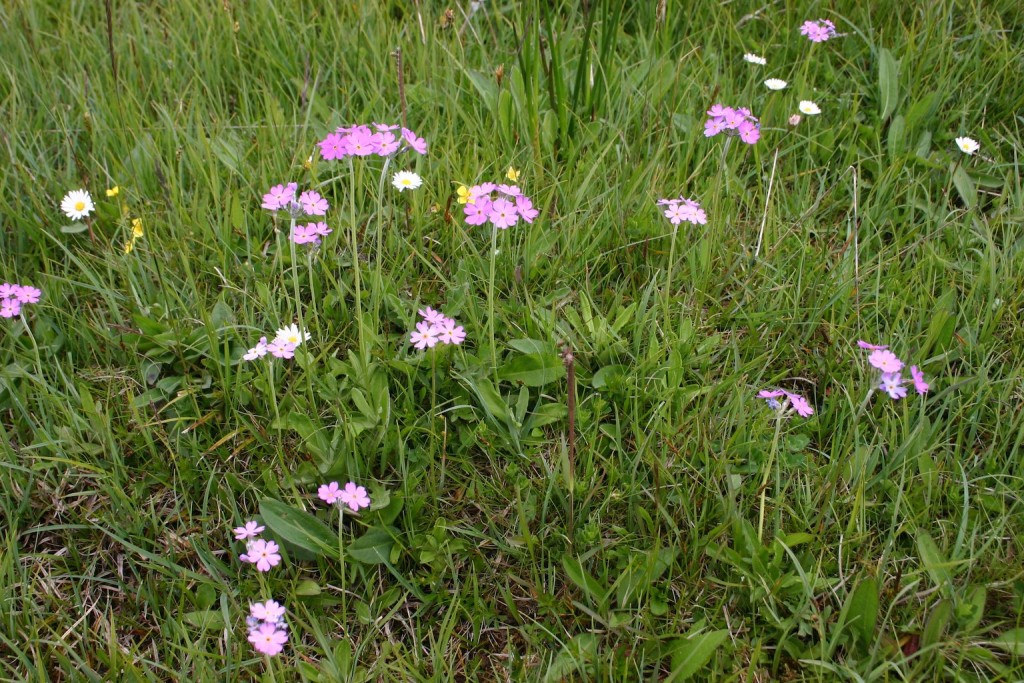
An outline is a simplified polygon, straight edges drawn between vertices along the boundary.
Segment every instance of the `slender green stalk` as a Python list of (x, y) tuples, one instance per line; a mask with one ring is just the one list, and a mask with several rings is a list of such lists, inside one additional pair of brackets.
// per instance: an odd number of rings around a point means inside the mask
[(488, 303), (488, 331), (489, 335), (492, 367), (496, 379), (498, 358), (496, 349), (495, 332), (495, 300), (494, 291), (496, 271), (497, 233), (498, 227), (492, 224), (489, 272)]
[(350, 190), (349, 241), (352, 263), (358, 340), (361, 358), (365, 361), (369, 358), (362, 307), (361, 286), (361, 269), (358, 251), (357, 230), (357, 219), (356, 202), (358, 191), (361, 186), (361, 165), (356, 166), (349, 156), (350, 178)]

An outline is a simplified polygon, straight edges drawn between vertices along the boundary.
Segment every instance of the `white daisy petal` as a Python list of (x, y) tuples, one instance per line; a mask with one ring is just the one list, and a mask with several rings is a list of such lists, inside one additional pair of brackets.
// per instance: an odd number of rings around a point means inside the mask
[(61, 205), (61, 209), (67, 216), (73, 220), (80, 220), (90, 215), (94, 209), (94, 204), (90, 195), (85, 189), (81, 190), (74, 190), (67, 193), (62, 200)]

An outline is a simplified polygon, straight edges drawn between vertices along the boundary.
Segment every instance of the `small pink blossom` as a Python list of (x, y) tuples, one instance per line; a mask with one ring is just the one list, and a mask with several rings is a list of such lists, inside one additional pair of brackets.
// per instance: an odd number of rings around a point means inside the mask
[(445, 344), (450, 344), (459, 345), (465, 340), (466, 334), (464, 328), (456, 324), (456, 321), (452, 319), (447, 319), (441, 323), (434, 325), (438, 335), (438, 341)]
[(272, 187), (268, 193), (263, 196), (262, 208), (273, 211), (290, 208), (291, 203), (295, 201), (295, 193), (297, 189), (297, 183), (291, 183), (278, 185)]
[(273, 356), (279, 358), (289, 359), (294, 357), (294, 352), (297, 346), (296, 344), (281, 340), (275, 340), (266, 345), (266, 350)]
[(800, 395), (790, 392), (786, 392), (786, 396), (788, 397), (793, 408), (801, 417), (810, 417), (814, 412), (808, 401)]
[(404, 139), (413, 150), (422, 155), (427, 154), (427, 144), (425, 140), (419, 137), (412, 131), (402, 127), (401, 132)]
[(248, 639), (255, 649), (262, 654), (269, 656), (275, 656), (281, 652), (288, 638), (287, 630), (279, 628), (276, 624), (270, 623), (262, 623), (249, 632)]
[(930, 385), (924, 381), (924, 373), (916, 366), (911, 366), (910, 371), (914, 387), (918, 394), (922, 395), (928, 392)]
[(420, 309), (418, 313), (425, 321), (431, 324), (437, 324), (443, 322), (446, 318), (442, 312), (435, 310), (428, 306), (424, 309)]
[(264, 526), (260, 525), (255, 521), (249, 521), (243, 526), (232, 529), (237, 540), (244, 540), (257, 537), (265, 528)]
[(15, 296), (20, 304), (25, 304), (31, 303), (32, 304), (40, 302), (41, 290), (30, 286), (25, 285), (20, 287)]
[(340, 498), (342, 492), (337, 481), (333, 481), (328, 484), (320, 486), (318, 490), (318, 496), (321, 500), (329, 505), (334, 505)]
[(896, 400), (907, 396), (907, 389), (903, 385), (903, 381), (899, 372), (885, 373), (881, 374), (879, 388), (887, 392), (892, 399)]
[(903, 366), (903, 362), (890, 351), (886, 349), (872, 351), (868, 358), (868, 362), (874, 367), (880, 370), (884, 373), (899, 373)]
[(0, 317), (7, 318), (15, 317), (21, 313), (21, 304), (15, 299), (4, 299), (0, 304)]
[(369, 497), (365, 488), (361, 486), (357, 486), (354, 482), (348, 482), (345, 486), (339, 498), (340, 501), (354, 511), (358, 511), (361, 508), (365, 508), (369, 507), (371, 502)]
[(467, 203), (464, 207), (464, 213), (466, 217), (466, 223), (473, 226), (485, 224), (489, 219), (491, 208), (491, 200), (485, 197), (479, 197), (474, 199), (471, 203)]
[(516, 210), (520, 217), (527, 223), (532, 223), (539, 214), (539, 210), (534, 207), (532, 201), (524, 195), (520, 195), (516, 197)]
[(266, 337), (261, 337), (257, 345), (249, 350), (243, 355), (243, 359), (249, 361), (265, 356), (268, 352), (267, 345), (267, 341)]
[(304, 213), (311, 216), (315, 215), (320, 216), (325, 215), (329, 208), (328, 202), (318, 193), (314, 191), (305, 191), (299, 197), (298, 201)]
[(257, 539), (250, 542), (247, 548), (247, 552), (239, 557), (241, 561), (255, 564), (257, 569), (262, 572), (267, 572), (273, 567), (279, 564), (281, 560), (278, 545), (273, 541), (266, 541), (261, 539)]
[(260, 621), (272, 624), (275, 624), (282, 620), (286, 610), (284, 606), (273, 600), (268, 600), (264, 603), (250, 603), (250, 613), (251, 617)]
[(800, 33), (813, 42), (817, 43), (824, 42), (837, 35), (835, 25), (830, 20), (824, 19), (815, 20), (806, 20), (801, 26)]
[(436, 327), (430, 323), (423, 321), (416, 324), (416, 330), (410, 334), (410, 341), (416, 349), (422, 350), (427, 348), (431, 348), (437, 344), (438, 340)]
[(515, 225), (518, 220), (518, 214), (514, 204), (504, 199), (497, 199), (492, 204), (488, 218), (495, 227), (501, 229), (506, 229)]
[(359, 126), (345, 137), (347, 153), (354, 156), (368, 156), (376, 153), (378, 148), (377, 141), (372, 133), (364, 126)]
[(760, 128), (758, 124), (750, 121), (743, 121), (737, 128), (740, 139), (747, 144), (754, 144), (760, 139)]
[(496, 188), (497, 191), (511, 197), (518, 197), (523, 194), (521, 189), (517, 185), (498, 184)]
[(326, 160), (335, 160), (343, 158), (347, 155), (347, 145), (344, 136), (338, 133), (331, 133), (323, 140), (318, 143), (321, 151), (321, 157)]
[(377, 142), (378, 154), (382, 156), (389, 156), (397, 151), (400, 146), (400, 142), (392, 132), (382, 132), (377, 134)]

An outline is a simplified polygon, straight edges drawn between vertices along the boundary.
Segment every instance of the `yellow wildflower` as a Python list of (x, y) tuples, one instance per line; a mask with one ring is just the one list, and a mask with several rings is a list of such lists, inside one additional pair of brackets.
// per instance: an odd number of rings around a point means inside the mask
[(458, 203), (462, 204), (473, 203), (473, 199), (470, 195), (469, 188), (464, 185), (459, 185), (457, 189)]
[(120, 190), (119, 191), (119, 186), (115, 186), (106, 190), (106, 197), (113, 197), (118, 195)]
[(132, 231), (133, 239), (135, 238), (142, 237), (144, 234), (141, 218), (136, 218), (132, 220)]
[(517, 182), (520, 176), (520, 172), (516, 169), (514, 167), (510, 166), (507, 171), (506, 176), (511, 182)]

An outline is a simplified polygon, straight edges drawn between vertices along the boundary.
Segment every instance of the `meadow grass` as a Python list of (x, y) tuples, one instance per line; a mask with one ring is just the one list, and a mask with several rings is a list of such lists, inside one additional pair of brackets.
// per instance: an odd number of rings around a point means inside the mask
[[(1024, 28), (1016, 2), (854, 3), (637, 2), (440, 4), (426, 1), (100, 3), (23, 1), (0, 4), (0, 275), (44, 292), (19, 318), (0, 320), (0, 676), (1, 680), (418, 681), (448, 680), (1013, 681), (1024, 677), (1022, 542), (1024, 194), (1020, 162)], [(502, 179), (511, 164), (542, 215), (496, 235), (464, 223), (455, 187)], [(429, 142), (429, 154), (324, 162), (314, 144), (341, 124), (403, 121)], [(259, 208), (268, 187), (291, 180), (327, 196), (332, 233), (316, 251), (288, 246), (288, 222)], [(932, 390), (894, 402), (880, 392), (856, 339), (886, 344), (924, 370)], [(287, 607), (291, 635), (282, 655), (262, 658), (245, 639), (248, 603), (273, 597)], [(268, 522), (286, 557), (267, 574), (240, 562), (231, 529), (253, 518)], [(751, 108), (763, 126), (754, 146), (702, 135), (706, 109), (716, 102)], [(417, 351), (407, 342), (419, 308), (429, 305), (457, 318), (469, 334), (464, 344)], [(240, 360), (261, 335), (300, 320), (313, 336), (293, 360)], [(316, 499), (317, 486), (332, 480), (366, 485), (375, 507), (343, 518)], [(709, 224), (673, 228), (654, 201), (683, 194), (702, 202)], [(778, 415), (755, 395), (776, 385), (803, 394), (816, 410), (810, 419)], [(67, 228), (60, 197), (81, 186), (98, 202), (88, 231)], [(842, 36), (814, 45), (797, 32), (802, 21), (830, 17)], [(424, 187), (399, 194), (389, 183), (395, 170), (419, 172)], [(801, 99), (817, 101), (823, 113), (787, 124)], [(953, 139), (966, 134), (981, 142), (977, 155), (961, 155)], [(404, 112), (396, 73), (395, 49), (403, 56)], [(135, 217), (145, 234), (125, 253)], [(761, 85), (770, 76), (790, 82), (780, 93)], [(767, 67), (744, 62), (745, 51), (766, 56)], [(572, 352), (573, 385), (561, 362)]]

